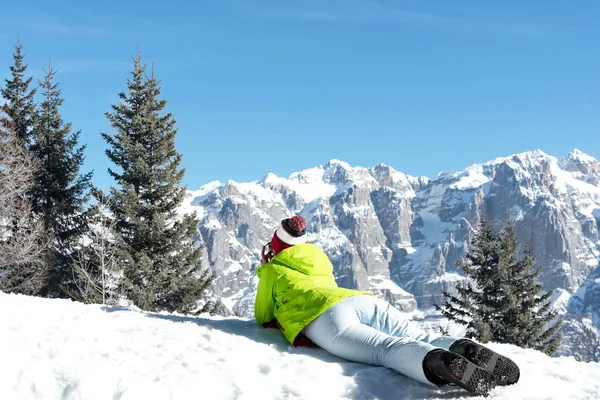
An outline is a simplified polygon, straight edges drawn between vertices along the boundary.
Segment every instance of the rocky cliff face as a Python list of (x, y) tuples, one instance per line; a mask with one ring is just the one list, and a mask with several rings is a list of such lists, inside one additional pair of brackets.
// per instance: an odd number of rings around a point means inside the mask
[[(538, 151), (519, 154), (468, 167), (463, 171), (441, 174), (432, 179), (407, 176), (385, 165), (377, 165), (371, 168), (352, 167), (338, 160), (282, 178), (270, 174), (260, 181), (248, 183), (216, 182), (203, 186), (198, 192), (188, 192), (189, 199), (182, 211), (196, 210), (201, 218), (198, 235), (205, 246), (205, 265), (210, 265), (218, 274), (214, 290), (231, 310), (241, 315), (251, 316), (256, 281), (254, 275), (262, 245), (269, 240), (280, 220), (295, 214), (302, 214), (309, 223), (309, 240), (322, 247), (332, 260), (338, 285), (372, 291), (406, 312), (429, 308), (441, 299), (441, 291), (451, 288), (464, 277), (454, 261), (462, 257), (482, 214), (488, 214), (498, 228), (511, 218), (520, 239), (531, 243), (542, 273), (541, 279), (546, 289), (558, 289), (557, 306), (569, 320), (567, 337), (576, 342), (578, 327), (585, 329), (586, 337), (597, 337), (596, 329), (600, 327), (600, 244), (598, 233), (600, 218), (600, 169), (598, 161), (576, 150), (560, 160)], [(566, 342), (562, 354), (571, 354), (573, 346)]]

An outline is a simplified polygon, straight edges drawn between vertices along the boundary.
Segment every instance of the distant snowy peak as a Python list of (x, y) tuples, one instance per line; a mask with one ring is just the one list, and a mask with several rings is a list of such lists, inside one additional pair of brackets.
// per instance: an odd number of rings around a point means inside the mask
[(574, 178), (586, 182), (595, 186), (600, 186), (600, 163), (594, 158), (575, 148), (573, 151), (559, 161), (560, 168), (571, 173)]
[(575, 149), (565, 158), (579, 164), (596, 164), (599, 162), (595, 158), (577, 149)]
[(329, 169), (338, 166), (344, 169), (349, 171), (355, 169), (352, 167), (347, 163), (343, 161), (336, 159), (332, 159), (325, 165), (325, 169)]
[[(447, 184), (453, 189), (466, 190), (480, 187), (494, 179), (500, 170), (509, 171), (516, 179), (530, 182), (532, 179), (544, 181), (551, 176), (562, 186), (566, 185), (583, 189), (585, 188), (576, 182), (581, 181), (600, 188), (600, 161), (576, 149), (566, 157), (559, 159), (540, 150), (534, 150), (515, 154), (505, 157), (500, 157), (490, 161), (472, 165), (460, 171), (440, 173), (432, 182)], [(590, 189), (595, 193), (596, 189)]]
[(449, 184), (450, 189), (467, 190), (479, 187), (488, 182), (493, 178), (491, 168), (484, 168), (484, 165), (476, 164), (461, 171), (447, 175), (455, 181)]
[(558, 162), (556, 158), (547, 154), (541, 150), (535, 148), (535, 150), (519, 153), (506, 157), (501, 157), (483, 164), (483, 166), (495, 166), (501, 164), (506, 164), (516, 169), (517, 168), (530, 169), (537, 166), (542, 163), (553, 163)]
[(412, 178), (384, 164), (379, 164), (372, 168), (352, 167), (347, 163), (333, 158), (326, 164), (293, 173), (287, 178), (270, 173), (256, 184), (269, 188), (289, 189), (296, 193), (304, 202), (308, 203), (320, 198), (325, 199), (347, 190), (349, 186), (367, 186), (371, 187), (386, 186), (412, 191), (413, 184), (422, 184), (427, 182), (426, 178)]
[(380, 163), (369, 169), (369, 171), (379, 184), (383, 186), (409, 188), (412, 190), (414, 185), (420, 186), (428, 182), (427, 178), (417, 178), (406, 175), (403, 173), (395, 170), (390, 166)]
[(189, 196), (195, 199), (201, 197), (206, 196), (206, 195), (211, 193), (223, 185), (224, 184), (219, 181), (213, 181), (208, 183), (201, 186), (199, 190), (189, 192)]

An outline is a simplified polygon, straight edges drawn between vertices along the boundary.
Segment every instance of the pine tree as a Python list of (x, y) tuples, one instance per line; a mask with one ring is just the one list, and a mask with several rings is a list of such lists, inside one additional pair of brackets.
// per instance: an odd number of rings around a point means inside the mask
[(511, 223), (507, 224), (501, 232), (495, 231), (488, 220), (483, 218), (473, 238), (470, 251), (466, 252), (463, 260), (457, 260), (457, 263), (465, 273), (468, 279), (466, 284), (456, 286), (457, 294), (443, 292), (446, 302), (441, 306), (435, 306), (445, 317), (467, 327), (466, 336), (484, 342), (490, 341), (513, 344), (526, 348), (534, 348), (552, 355), (557, 350), (561, 337), (557, 334), (560, 324), (555, 324), (548, 328), (556, 315), (550, 308), (549, 300), (552, 290), (540, 296), (542, 285), (536, 282), (541, 269), (532, 270), (535, 263), (531, 248), (527, 245), (522, 258), (518, 258), (518, 241)]
[(500, 240), (502, 259), (505, 263), (499, 268), (507, 271), (505, 281), (510, 290), (506, 296), (507, 300), (502, 313), (502, 340), (507, 343), (515, 344), (521, 347), (530, 347), (554, 355), (563, 337), (557, 333), (561, 326), (561, 322), (553, 324), (550, 328), (546, 329), (556, 317), (556, 311), (550, 309), (551, 304), (549, 301), (554, 291), (551, 290), (540, 296), (538, 295), (544, 286), (536, 281), (541, 272), (540, 268), (534, 269), (535, 261), (532, 248), (527, 244), (522, 258), (517, 258), (518, 246), (518, 240), (514, 231), (513, 225), (509, 222), (503, 231)]
[[(17, 285), (11, 284), (12, 290), (5, 285), (5, 290), (29, 294), (37, 294), (44, 285), (47, 277), (41, 251), (45, 246), (46, 240), (42, 236), (43, 231), (39, 222), (35, 217), (32, 210), (31, 185), (37, 166), (36, 160), (31, 158), (29, 153), (33, 140), (32, 133), (36, 105), (34, 99), (37, 88), (29, 88), (34, 77), (26, 77), (27, 66), (24, 62), (24, 56), (21, 45), (18, 41), (14, 48), (13, 56), (14, 64), (10, 66), (11, 76), (5, 80), (5, 86), (0, 88), (0, 95), (6, 101), (0, 102), (0, 128), (4, 128), (3, 134), (6, 141), (5, 148), (7, 153), (2, 155), (5, 160), (9, 159), (19, 164), (14, 164), (5, 171), (13, 169), (20, 171), (21, 175), (30, 178), (26, 183), (20, 178), (11, 179), (11, 186), (16, 182), (20, 182), (19, 189), (13, 192), (2, 200), (9, 203), (19, 204), (15, 212), (5, 215), (3, 220), (10, 228), (10, 233), (4, 247), (4, 261), (13, 264), (4, 265), (5, 271), (22, 271), (16, 276), (23, 276), (29, 274), (29, 278)], [(16, 256), (5, 246), (10, 246), (13, 251), (21, 246), (24, 254), (36, 254), (35, 257), (28, 256), (24, 257)], [(16, 154), (21, 160), (13, 160)], [(11, 274), (4, 274), (5, 278)], [(22, 150), (16, 150), (20, 146)]]
[(24, 62), (24, 55), (22, 52), (22, 46), (18, 41), (13, 54), (14, 63), (10, 68), (12, 79), (5, 79), (5, 86), (0, 89), (0, 93), (6, 101), (0, 108), (8, 118), (4, 121), (4, 125), (10, 123), (12, 129), (15, 133), (17, 137), (24, 145), (28, 149), (30, 148), (32, 141), (31, 133), (35, 114), (35, 104), (34, 97), (36, 92), (36, 88), (29, 89), (33, 77), (25, 77), (27, 66)]
[(44, 100), (39, 106), (34, 122), (34, 141), (31, 147), (32, 154), (38, 161), (40, 166), (31, 192), (34, 212), (42, 220), (50, 245), (46, 254), (46, 261), (49, 271), (49, 283), (45, 290), (46, 294), (52, 296), (65, 296), (72, 285), (73, 265), (71, 256), (76, 246), (87, 230), (87, 220), (85, 206), (89, 199), (90, 180), (93, 172), (81, 175), (80, 170), (84, 160), (85, 145), (78, 146), (80, 131), (71, 132), (71, 123), (64, 123), (59, 110), (64, 101), (58, 86), (54, 81), (55, 72), (50, 65), (44, 80), (40, 84)]
[(132, 76), (127, 85), (128, 92), (119, 94), (120, 102), (112, 107), (112, 111), (106, 114), (116, 132), (112, 135), (102, 133), (109, 146), (106, 152), (109, 158), (120, 170), (109, 169), (109, 173), (120, 186), (111, 188), (111, 209), (116, 220), (116, 230), (123, 242), (120, 255), (126, 281), (127, 297), (143, 310), (187, 313), (208, 311), (210, 306), (208, 302), (198, 311), (198, 302), (203, 298), (213, 279), (210, 270), (201, 268), (201, 247), (196, 247), (193, 240), (198, 222), (195, 215), (188, 214), (177, 219), (177, 210), (184, 198), (185, 187), (179, 187), (184, 175), (184, 170), (179, 168), (182, 158), (175, 148), (176, 122), (170, 113), (163, 113), (167, 101), (159, 99), (160, 91), (159, 81), (152, 76), (147, 77), (139, 53), (134, 60)]
[(481, 223), (472, 240), (472, 251), (465, 254), (465, 259), (455, 261), (470, 279), (464, 284), (460, 284), (456, 287), (457, 295), (446, 292), (442, 292), (447, 302), (443, 307), (435, 306), (446, 318), (467, 326), (466, 337), (475, 338), (484, 342), (492, 340), (492, 332), (497, 331), (495, 309), (490, 303), (494, 300), (498, 302), (497, 298), (492, 299), (492, 289), (498, 270), (499, 255), (496, 246), (498, 235), (492, 228), (490, 223), (483, 218)]

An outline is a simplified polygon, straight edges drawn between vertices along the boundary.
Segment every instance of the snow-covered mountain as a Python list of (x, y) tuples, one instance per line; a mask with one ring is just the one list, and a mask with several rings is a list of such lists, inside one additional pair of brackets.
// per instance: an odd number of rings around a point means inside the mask
[[(213, 317), (206, 315), (191, 317), (165, 313), (150, 313), (132, 309), (84, 304), (62, 299), (48, 299), (0, 293), (0, 342), (4, 345), (0, 362), (0, 400), (187, 400), (191, 399), (230, 400), (318, 400), (365, 399), (394, 400), (417, 399), (480, 399), (456, 387), (434, 388), (402, 376), (389, 369), (345, 361), (316, 348), (292, 348), (278, 330), (260, 328), (253, 319)], [(489, 344), (491, 348), (512, 358), (520, 366), (521, 376), (517, 385), (494, 388), (486, 399), (592, 400), (600, 398), (600, 363), (578, 363), (572, 358), (551, 358), (537, 351), (521, 349), (513, 345)]]
[(279, 221), (294, 214), (302, 214), (309, 223), (309, 240), (321, 246), (332, 259), (337, 280), (341, 286), (370, 290), (385, 298), (403, 311), (426, 310), (442, 300), (441, 291), (450, 288), (464, 278), (455, 260), (462, 257), (483, 212), (487, 213), (498, 228), (511, 218), (520, 239), (530, 241), (542, 272), (541, 279), (546, 289), (556, 289), (555, 305), (568, 320), (561, 354), (575, 355), (585, 360), (599, 360), (599, 351), (589, 345), (599, 343), (600, 313), (600, 244), (598, 230), (600, 219), (600, 163), (577, 149), (561, 160), (537, 150), (474, 165), (457, 172), (442, 173), (434, 178), (412, 177), (381, 164), (369, 168), (353, 167), (338, 160), (293, 174), (286, 179), (269, 173), (263, 180), (247, 183), (229, 182), (212, 182), (188, 194), (188, 199), (181, 212), (196, 211), (201, 219), (198, 236), (205, 246), (204, 261), (217, 272), (215, 291), (236, 315), (251, 316), (256, 281), (254, 274), (262, 245), (270, 239)]

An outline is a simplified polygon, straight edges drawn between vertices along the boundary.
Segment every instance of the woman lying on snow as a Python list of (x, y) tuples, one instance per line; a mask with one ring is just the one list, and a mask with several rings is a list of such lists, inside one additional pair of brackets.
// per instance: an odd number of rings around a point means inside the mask
[(438, 386), (456, 384), (474, 394), (486, 394), (497, 385), (509, 385), (517, 382), (520, 374), (519, 369), (513, 361), (471, 340), (431, 334), (421, 330), (404, 317), (402, 313), (389, 304), (365, 292), (338, 287), (334, 279), (332, 264), (324, 252), (317, 246), (307, 243), (306, 222), (300, 215), (283, 220), (274, 234), (270, 243), (263, 247), (261, 265), (256, 272), (259, 278), (259, 282), (255, 305), (255, 319), (262, 327), (278, 327), (292, 346), (314, 344), (334, 355), (352, 361), (387, 367), (423, 383)]

